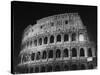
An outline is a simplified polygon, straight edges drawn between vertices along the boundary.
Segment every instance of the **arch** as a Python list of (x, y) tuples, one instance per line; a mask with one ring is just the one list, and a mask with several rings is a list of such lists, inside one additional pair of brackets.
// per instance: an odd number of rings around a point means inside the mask
[(63, 54), (64, 52), (64, 57), (68, 57), (69, 55), (67, 47), (65, 50), (64, 48)]
[(35, 58), (35, 53), (32, 53), (31, 56), (31, 60), (34, 60)]
[(43, 65), (41, 68), (41, 72), (45, 72), (46, 69)]
[(45, 37), (44, 40), (44, 44), (47, 44), (48, 40), (48, 37)]
[(47, 52), (45, 51), (43, 51), (42, 59), (46, 59), (47, 57)]
[(68, 34), (64, 34), (64, 41), (68, 41)]
[(34, 40), (34, 45), (37, 46), (37, 40)]
[(93, 64), (89, 64), (88, 69), (93, 69), (94, 68)]
[(49, 50), (48, 58), (53, 58), (53, 50)]
[(30, 46), (32, 46), (32, 40), (30, 40)]
[(36, 60), (39, 60), (40, 58), (40, 52), (37, 52)]
[(61, 53), (60, 49), (57, 49), (56, 52), (56, 58), (60, 58), (61, 54)]
[(88, 57), (92, 57), (92, 49), (90, 47), (88, 50)]
[(35, 67), (35, 71), (36, 73), (39, 72), (39, 67)]
[(72, 48), (72, 57), (77, 57), (77, 52), (76, 48)]
[(61, 42), (61, 35), (59, 35), (61, 34), (57, 35), (57, 42)]
[(76, 41), (76, 33), (72, 33), (72, 41)]
[(74, 65), (71, 65), (71, 70), (77, 70), (77, 68), (78, 68), (76, 64), (72, 64)]
[(22, 62), (27, 62), (28, 60), (28, 55), (24, 54), (26, 55), (23, 55)]
[(64, 70), (66, 70), (64, 71), (69, 70), (69, 66), (68, 65), (64, 65)]
[(31, 44), (29, 43), (31, 42), (27, 41), (27, 47)]
[(55, 66), (55, 71), (60, 71), (60, 66), (58, 65)]
[(39, 45), (42, 45), (42, 38), (39, 38)]
[(53, 69), (51, 65), (48, 65), (47, 68), (47, 72), (51, 72), (52, 70)]
[(85, 53), (84, 48), (81, 48), (80, 51), (80, 57), (84, 57), (85, 55)]
[(54, 36), (52, 34), (50, 38), (50, 43), (54, 43)]
[(86, 69), (85, 64), (81, 64), (80, 67), (81, 71), (82, 70)]
[(79, 36), (79, 41), (84, 41), (85, 40), (84, 35), (85, 34), (80, 33)]

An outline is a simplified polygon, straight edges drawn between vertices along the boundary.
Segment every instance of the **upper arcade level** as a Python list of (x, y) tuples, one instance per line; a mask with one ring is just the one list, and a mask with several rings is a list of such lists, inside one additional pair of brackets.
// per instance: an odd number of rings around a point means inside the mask
[(82, 30), (86, 30), (86, 27), (84, 26), (80, 17), (78, 14), (79, 13), (66, 13), (64, 14), (60, 14), (47, 17), (43, 18), (39, 20), (38, 19), (36, 24), (32, 26), (33, 25), (29, 25), (24, 31), (22, 42), (23, 42), (29, 38), (36, 36), (40, 35), (38, 34), (52, 33), (58, 31), (75, 31)]

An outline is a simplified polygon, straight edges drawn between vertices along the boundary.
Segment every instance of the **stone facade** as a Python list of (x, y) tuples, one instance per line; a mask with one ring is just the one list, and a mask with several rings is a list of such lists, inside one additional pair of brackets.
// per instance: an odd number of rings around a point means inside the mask
[(86, 28), (83, 24), (81, 19), (78, 13), (63, 13), (65, 14), (60, 14), (51, 16), (38, 20), (36, 24), (34, 25), (30, 25), (24, 30), (22, 42), (21, 51), (19, 55), (21, 59), (20, 58), (21, 62), (18, 65), (18, 66), (19, 71), (17, 72), (24, 73), (43, 72), (59, 71), (76, 70), (82, 69), (80, 70), (87, 69), (91, 69), (96, 68), (96, 49), (95, 44), (91, 41), (90, 41)]

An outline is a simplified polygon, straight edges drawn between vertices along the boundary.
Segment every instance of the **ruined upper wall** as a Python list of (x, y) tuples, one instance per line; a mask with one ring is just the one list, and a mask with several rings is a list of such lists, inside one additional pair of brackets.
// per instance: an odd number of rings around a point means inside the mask
[(49, 33), (59, 30), (63, 30), (61, 31), (66, 30), (73, 30), (73, 28), (76, 29), (85, 29), (85, 28), (80, 17), (78, 13), (63, 13), (65, 14), (60, 14), (47, 17), (43, 18), (39, 20), (36, 21), (38, 22), (34, 25), (32, 25), (26, 28), (24, 32), (23, 40), (27, 39), (29, 37), (35, 36), (40, 34), (44, 34), (46, 32), (51, 32)]

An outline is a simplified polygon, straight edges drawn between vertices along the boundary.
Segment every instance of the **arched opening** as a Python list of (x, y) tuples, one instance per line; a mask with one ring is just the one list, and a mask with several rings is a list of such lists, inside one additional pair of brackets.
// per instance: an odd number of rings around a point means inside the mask
[(22, 62), (27, 62), (28, 60), (28, 55), (24, 54), (26, 55), (23, 55)]
[(57, 42), (61, 42), (61, 35), (57, 35)]
[(90, 47), (88, 50), (88, 57), (92, 57), (92, 49)]
[(80, 57), (84, 57), (85, 55), (84, 49), (82, 47), (80, 50)]
[(54, 43), (54, 36), (52, 34), (50, 38), (50, 43)]
[(31, 55), (31, 59), (34, 60), (35, 58), (35, 53), (32, 53)]
[(40, 52), (37, 52), (36, 60), (39, 60), (40, 58)]
[(68, 49), (66, 49), (68, 48), (64, 49), (63, 54), (64, 52), (64, 57), (68, 57)]
[(36, 73), (39, 72), (39, 67), (35, 67), (35, 71)]
[(39, 45), (42, 45), (42, 38), (39, 38)]
[(65, 34), (64, 37), (64, 41), (68, 41), (68, 34)]
[(37, 40), (34, 40), (34, 45), (37, 46)]
[(45, 67), (43, 65), (41, 68), (41, 72), (45, 72)]
[(74, 33), (72, 33), (72, 41), (76, 41), (76, 34)]
[(27, 47), (31, 44), (29, 43), (31, 42), (27, 41)]
[(47, 55), (46, 51), (43, 51), (42, 59), (46, 59)]
[(30, 46), (32, 46), (32, 40), (30, 40)]
[(80, 35), (79, 33), (79, 41), (84, 41), (85, 40), (84, 36), (85, 35), (81, 33)]
[(77, 70), (77, 66), (78, 65), (75, 64), (71, 65), (71, 70)]
[(49, 50), (48, 58), (53, 58), (53, 50)]
[(50, 64), (47, 68), (47, 72), (51, 72), (52, 70), (52, 66)]
[(93, 64), (89, 64), (88, 69), (93, 69), (93, 67), (94, 69)]
[(68, 65), (64, 65), (64, 71), (65, 71), (69, 70), (69, 66)]
[(56, 52), (56, 58), (60, 58), (61, 54), (61, 53), (60, 49), (57, 49)]
[(60, 66), (58, 65), (55, 66), (55, 71), (60, 71)]
[(44, 39), (44, 44), (47, 44), (48, 40), (48, 38), (46, 36)]
[(81, 64), (80, 67), (81, 70), (84, 70), (86, 68), (84, 64)]
[(77, 52), (76, 48), (72, 48), (72, 57), (77, 57)]

